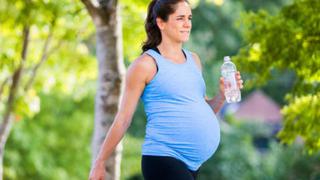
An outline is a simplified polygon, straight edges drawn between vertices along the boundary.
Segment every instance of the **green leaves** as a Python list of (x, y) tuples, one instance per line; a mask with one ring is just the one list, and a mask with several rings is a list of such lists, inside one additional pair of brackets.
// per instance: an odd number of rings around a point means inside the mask
[[(48, 93), (54, 89), (70, 94), (79, 86), (87, 83), (87, 81), (96, 78), (96, 62), (89, 49), (87, 41), (91, 38), (94, 29), (91, 20), (86, 11), (82, 6), (81, 2), (70, 0), (67, 3), (58, 1), (18, 1), (2, 1), (0, 11), (0, 20), (1, 24), (0, 33), (0, 39), (1, 43), (0, 52), (0, 86), (7, 80), (0, 95), (1, 99), (0, 104), (0, 112), (3, 111), (8, 94), (12, 75), (19, 65), (21, 60), (22, 42), (22, 29), (25, 24), (30, 25), (30, 35), (27, 54), (20, 85), (15, 103), (14, 112), (23, 117), (30, 117), (40, 110), (40, 100), (37, 95), (40, 91)], [(92, 89), (92, 85), (84, 88), (78, 93), (74, 93), (78, 99)]]
[(149, 2), (149, 1), (145, 0), (141, 1), (125, 0), (121, 0), (120, 2), (122, 22), (123, 40), (124, 56), (125, 60), (129, 61), (130, 62), (132, 61), (140, 55), (142, 51), (141, 49), (142, 45), (142, 42), (146, 40), (146, 34), (144, 28), (144, 22), (145, 18), (147, 15), (147, 6)]
[(285, 122), (283, 131), (280, 132), (278, 136), (282, 139), (284, 143), (288, 143), (290, 144), (294, 142), (297, 135), (301, 137), (304, 140), (305, 144), (308, 148), (308, 152), (311, 153), (316, 152), (320, 147), (320, 131), (319, 120), (318, 118), (320, 115), (319, 111), (320, 107), (320, 94), (319, 92), (316, 94), (310, 94), (303, 96), (299, 97), (295, 97), (290, 100), (290, 104), (286, 106), (282, 109), (282, 112), (285, 116)]
[(37, 95), (35, 91), (35, 90), (32, 89), (30, 90), (23, 95), (25, 96), (20, 96), (16, 98), (15, 107), (14, 105), (15, 109), (13, 110), (14, 114), (15, 114), (19, 116), (32, 118), (36, 113), (39, 113), (40, 109), (40, 99)]
[(58, 92), (53, 92), (47, 95), (40, 95), (41, 100), (41, 112), (30, 118), (26, 118), (22, 121), (16, 122), (12, 129), (12, 133), (8, 140), (4, 157), (4, 179), (87, 179), (90, 166), (90, 145), (92, 130), (92, 124), (94, 104), (93, 93), (76, 102), (72, 96), (67, 96)]
[(288, 177), (293, 177), (296, 179), (311, 179), (319, 176), (319, 172), (316, 168), (320, 162), (320, 154), (316, 153), (310, 156), (302, 152), (302, 146), (297, 144), (289, 147), (278, 143), (271, 133), (275, 130), (273, 126), (267, 126), (264, 124), (240, 121), (229, 122), (228, 124), (221, 123), (222, 136), (221, 143), (216, 153), (201, 167), (200, 176), (204, 179), (226, 179), (237, 179), (241, 180), (252, 179), (275, 180), (284, 179), (288, 179)]
[(285, 143), (292, 143), (298, 136), (302, 137), (309, 152), (313, 152), (319, 150), (320, 132), (319, 134), (320, 123), (314, 123), (320, 119), (319, 108), (320, 70), (319, 72), (320, 64), (320, 14), (315, 12), (320, 9), (320, 5), (313, 0), (297, 0), (292, 5), (284, 7), (279, 14), (272, 16), (263, 11), (256, 13), (249, 13), (245, 15), (243, 25), (245, 28), (245, 40), (248, 46), (241, 49), (239, 53), (234, 59), (242, 70), (253, 74), (252, 79), (248, 82), (251, 87), (267, 83), (272, 76), (273, 70), (281, 70), (279, 71), (289, 70), (294, 72), (296, 76), (296, 80), (293, 88), (290, 93), (291, 97), (288, 101), (288, 105), (283, 108), (282, 112), (285, 119), (284, 127), (282, 131), (279, 135)]

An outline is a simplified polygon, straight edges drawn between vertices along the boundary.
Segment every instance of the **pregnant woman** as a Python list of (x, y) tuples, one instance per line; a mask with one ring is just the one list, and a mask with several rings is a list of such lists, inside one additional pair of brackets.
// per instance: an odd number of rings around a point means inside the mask
[[(189, 39), (192, 23), (192, 12), (187, 0), (153, 0), (149, 3), (147, 18), (145, 24), (147, 39), (142, 48), (143, 52), (129, 67), (126, 75), (125, 90), (121, 100), (120, 106), (113, 123), (102, 145), (98, 156), (90, 172), (90, 180), (103, 180), (106, 174), (104, 163), (108, 158), (122, 138), (129, 127), (138, 102), (141, 97), (144, 104), (147, 117), (146, 134), (142, 150), (142, 157), (141, 166), (144, 179), (149, 180), (192, 180), (196, 179), (200, 166), (213, 155), (219, 145), (220, 137), (220, 130), (218, 121), (215, 115), (220, 109), (224, 101), (224, 90), (223, 79), (220, 77), (220, 92), (210, 101), (205, 94), (206, 87), (201, 70), (201, 62), (197, 54), (182, 48), (183, 43)], [(242, 89), (242, 81), (239, 71), (236, 75), (238, 86)]]

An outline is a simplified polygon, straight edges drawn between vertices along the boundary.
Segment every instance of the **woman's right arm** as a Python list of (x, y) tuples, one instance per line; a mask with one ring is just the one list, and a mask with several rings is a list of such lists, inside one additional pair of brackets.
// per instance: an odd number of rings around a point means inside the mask
[(126, 74), (125, 83), (125, 87), (123, 95), (120, 102), (120, 106), (113, 122), (107, 134), (101, 147), (95, 162), (91, 170), (89, 180), (99, 180), (104, 178), (105, 174), (104, 166), (104, 162), (108, 159), (111, 154), (124, 135), (131, 123), (132, 117), (134, 113), (140, 97), (149, 78), (149, 77), (153, 70), (153, 64), (150, 64), (150, 57), (146, 55), (142, 55), (142, 56), (135, 60), (129, 67)]

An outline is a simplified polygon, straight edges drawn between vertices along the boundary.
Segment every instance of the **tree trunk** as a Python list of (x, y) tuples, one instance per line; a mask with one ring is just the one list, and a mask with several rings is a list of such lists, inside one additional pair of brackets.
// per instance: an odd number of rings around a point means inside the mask
[[(97, 90), (95, 101), (95, 114), (94, 131), (92, 145), (93, 154), (92, 161), (95, 160), (101, 145), (113, 121), (118, 109), (120, 97), (123, 87), (122, 81), (123, 81), (125, 71), (122, 54), (122, 43), (121, 22), (119, 8), (117, 1), (107, 0), (99, 0), (99, 7), (94, 7), (90, 0), (82, 0), (90, 14), (94, 22), (96, 29), (97, 50), (98, 68), (99, 68)], [(116, 149), (109, 158), (106, 163), (106, 167), (107, 175), (106, 179), (111, 180), (116, 180), (120, 179), (120, 166), (122, 150), (122, 143), (120, 142)]]
[(12, 120), (13, 118), (11, 116), (14, 105), (16, 95), (19, 85), (23, 67), (26, 59), (28, 46), (29, 42), (30, 27), (26, 24), (23, 30), (23, 42), (20, 65), (18, 67), (14, 72), (12, 78), (12, 83), (11, 83), (9, 95), (7, 100), (6, 107), (0, 127), (0, 180), (2, 180), (3, 176), (3, 162), (4, 148), (10, 132), (12, 124)]

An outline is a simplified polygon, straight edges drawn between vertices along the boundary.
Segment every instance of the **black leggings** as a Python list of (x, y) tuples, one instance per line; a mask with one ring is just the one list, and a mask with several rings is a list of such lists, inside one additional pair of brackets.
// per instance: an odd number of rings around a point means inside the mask
[(196, 180), (197, 174), (198, 176), (199, 169), (196, 171), (189, 170), (184, 162), (175, 158), (166, 156), (157, 156), (143, 155), (142, 157), (141, 166), (143, 175), (145, 180)]

